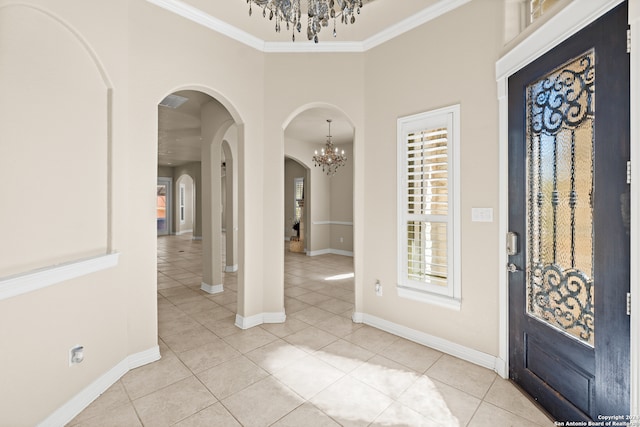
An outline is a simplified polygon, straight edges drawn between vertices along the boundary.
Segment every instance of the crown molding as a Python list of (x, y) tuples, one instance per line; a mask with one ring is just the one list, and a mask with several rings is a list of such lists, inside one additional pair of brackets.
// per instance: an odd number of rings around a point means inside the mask
[(297, 42), (264, 42), (265, 47), (262, 52), (269, 53), (355, 53), (359, 53), (364, 51), (363, 44), (362, 42), (329, 42), (323, 41), (317, 44), (311, 41)]
[(265, 53), (361, 53), (380, 45), (436, 18), (467, 3), (472, 0), (441, 0), (429, 7), (385, 29), (363, 41), (345, 42), (323, 42), (317, 44), (309, 41), (295, 42), (271, 42), (265, 41), (206, 13), (180, 0), (145, 0), (148, 2), (233, 39), (248, 46)]
[(202, 11), (180, 0), (146, 0), (153, 4), (212, 30), (231, 38), (257, 50), (265, 51), (265, 42), (258, 38)]

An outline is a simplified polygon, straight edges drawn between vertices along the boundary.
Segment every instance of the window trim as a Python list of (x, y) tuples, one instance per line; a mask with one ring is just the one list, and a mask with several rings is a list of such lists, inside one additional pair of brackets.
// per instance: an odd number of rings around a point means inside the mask
[[(398, 296), (453, 309), (460, 310), (461, 304), (460, 257), (461, 252), (460, 235), (460, 105), (456, 104), (451, 106), (403, 117), (398, 118), (397, 123), (397, 284)], [(447, 223), (448, 275), (446, 288), (426, 283), (420, 284), (408, 279), (407, 263), (406, 232), (407, 211), (405, 195), (406, 187), (406, 137), (408, 133), (419, 131), (431, 127), (444, 125), (448, 128), (449, 136), (447, 147), (449, 158), (448, 170), (449, 192), (449, 209)]]

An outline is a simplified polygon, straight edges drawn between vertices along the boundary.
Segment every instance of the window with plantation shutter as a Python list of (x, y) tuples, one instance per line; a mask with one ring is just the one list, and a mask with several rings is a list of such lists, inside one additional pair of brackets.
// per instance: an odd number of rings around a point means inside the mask
[(300, 205), (300, 201), (304, 198), (304, 177), (298, 177), (294, 179), (294, 221), (297, 222), (301, 220), (302, 208)]
[(457, 239), (458, 232), (457, 217), (457, 157), (459, 109), (458, 105), (451, 107), (398, 119), (398, 199), (399, 219), (398, 236), (399, 270), (398, 291), (401, 296), (458, 308), (460, 303), (460, 289), (456, 265), (459, 258)]

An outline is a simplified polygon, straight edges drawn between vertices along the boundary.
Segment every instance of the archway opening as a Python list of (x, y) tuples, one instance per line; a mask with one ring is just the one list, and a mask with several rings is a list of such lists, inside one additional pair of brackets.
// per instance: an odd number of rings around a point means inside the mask
[(176, 213), (175, 224), (175, 234), (178, 235), (193, 233), (193, 230), (196, 216), (195, 207), (195, 180), (188, 174), (181, 174), (176, 181), (176, 192), (175, 209)]
[[(313, 105), (299, 110), (287, 124), (284, 130), (284, 219), (285, 250), (284, 265), (285, 309), (288, 315), (301, 306), (298, 301), (306, 302), (324, 299), (321, 303), (328, 311), (348, 317), (352, 315), (355, 292), (355, 284), (353, 258), (354, 253), (353, 230), (354, 206), (353, 185), (354, 181), (353, 154), (354, 128), (350, 120), (335, 107)], [(346, 154), (347, 162), (333, 174), (329, 175), (319, 167), (314, 167), (313, 154), (324, 149), (330, 134), (333, 145)], [(328, 120), (332, 121), (329, 133)], [(297, 239), (302, 240), (301, 244), (296, 244)]]
[[(158, 290), (159, 304), (170, 301), (179, 311), (180, 304), (203, 293), (212, 294), (210, 304), (199, 313), (183, 312), (192, 320), (210, 329), (216, 329), (218, 323), (233, 327), (236, 315), (239, 311), (238, 288), (243, 282), (237, 278), (242, 267), (237, 259), (238, 247), (238, 193), (237, 186), (239, 169), (235, 160), (238, 152), (238, 123), (225, 105), (213, 96), (198, 90), (180, 90), (167, 95), (158, 106), (158, 176), (171, 180), (173, 203), (166, 208), (172, 211), (172, 225), (167, 237), (158, 238)], [(163, 339), (174, 334), (181, 334), (180, 324), (164, 318), (165, 311), (159, 311), (159, 335)]]

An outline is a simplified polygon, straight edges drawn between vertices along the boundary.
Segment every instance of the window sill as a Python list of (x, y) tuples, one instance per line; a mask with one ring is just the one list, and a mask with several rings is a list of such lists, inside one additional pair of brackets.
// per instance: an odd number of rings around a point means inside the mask
[(0, 279), (0, 301), (41, 289), (66, 281), (99, 271), (116, 266), (118, 263), (119, 253), (113, 253), (71, 262), (35, 270), (29, 272), (6, 277)]
[(425, 291), (398, 285), (397, 290), (399, 297), (414, 300), (420, 302), (431, 304), (458, 311), (461, 311), (461, 299), (436, 294)]

